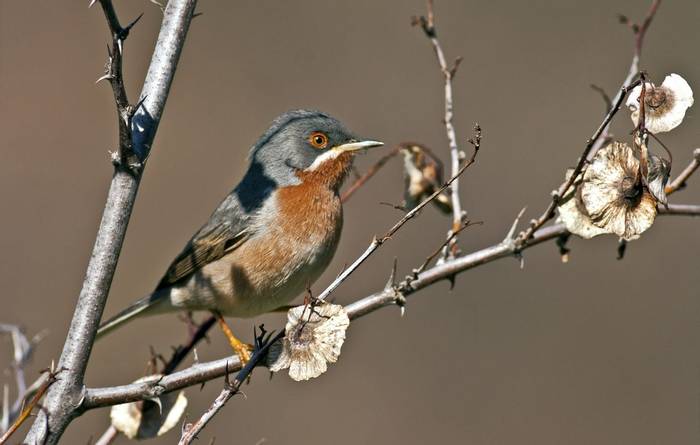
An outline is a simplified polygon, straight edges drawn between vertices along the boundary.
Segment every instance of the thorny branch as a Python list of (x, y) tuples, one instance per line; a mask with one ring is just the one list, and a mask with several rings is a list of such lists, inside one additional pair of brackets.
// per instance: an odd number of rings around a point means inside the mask
[[(41, 443), (51, 445), (56, 444), (69, 423), (81, 413), (84, 393), (84, 375), (115, 270), (140, 181), (144, 163), (150, 152), (197, 0), (169, 0), (165, 11), (158, 39), (139, 100), (139, 105), (135, 106), (128, 125), (120, 125), (120, 150), (102, 218), (86, 274), (58, 365), (67, 371), (48, 389), (44, 405), (24, 441), (31, 444)], [(116, 45), (110, 50), (111, 58), (108, 69), (114, 68), (115, 55), (120, 61), (124, 41), (130, 28), (121, 28), (109, 0), (100, 0)], [(122, 86), (112, 83), (119, 112), (123, 111), (127, 96), (122, 96)], [(124, 146), (125, 141), (123, 129), (128, 130), (130, 142)], [(120, 161), (124, 156), (135, 159), (136, 165), (128, 159), (127, 165)], [(128, 145), (128, 151), (121, 150)]]
[[(500, 259), (514, 256), (512, 245), (504, 241), (434, 266), (397, 284), (391, 279), (383, 290), (350, 303), (345, 308), (351, 320), (359, 318), (387, 306), (404, 306), (407, 297), (439, 281), (445, 280), (454, 275)], [(197, 363), (187, 368), (161, 378), (155, 377), (147, 381), (111, 387), (86, 389), (83, 406), (86, 410), (147, 399), (169, 392), (200, 384), (223, 376), (228, 372), (234, 372), (242, 369), (238, 356), (234, 355), (229, 357), (207, 362)], [(569, 234), (563, 224), (556, 224), (537, 231), (523, 249), (528, 249), (540, 244)], [(700, 205), (689, 205), (669, 204), (668, 209), (660, 207), (658, 212), (662, 215), (685, 215), (700, 216)]]
[[(116, 164), (126, 165), (133, 169), (139, 169), (141, 164), (133, 152), (131, 132), (132, 118), (138, 106), (134, 106), (129, 103), (124, 83), (122, 68), (124, 43), (131, 29), (141, 18), (144, 14), (140, 15), (125, 27), (122, 27), (116, 14), (111, 0), (99, 0), (112, 35), (112, 44), (108, 49), (108, 60), (105, 66), (105, 74), (96, 81), (108, 80), (112, 88), (118, 116), (119, 136), (119, 148), (112, 156), (112, 161)], [(96, 0), (92, 0), (90, 7), (94, 4)]]
[(265, 331), (263, 325), (260, 328), (260, 334), (256, 336), (254, 352), (247, 364), (240, 371), (235, 378), (233, 382), (230, 381), (229, 374), (228, 363), (226, 364), (224, 389), (211, 405), (194, 424), (188, 424), (184, 425), (179, 445), (187, 445), (193, 442), (201, 431), (208, 423), (240, 389), (241, 384), (246, 381), (248, 377), (256, 366), (265, 358), (271, 345), (284, 336), (284, 330), (273, 337), (272, 334)]
[(515, 241), (515, 247), (518, 251), (523, 247), (537, 230), (541, 228), (544, 224), (555, 216), (555, 211), (561, 197), (565, 195), (585, 166), (589, 154), (608, 126), (614, 116), (620, 108), (628, 92), (638, 84), (638, 81), (628, 86), (623, 86), (620, 90), (621, 94), (616, 95), (616, 101), (608, 112), (599, 126), (593, 135), (588, 141), (581, 156), (573, 172), (565, 182), (557, 190), (552, 193), (552, 199), (547, 207), (541, 216), (531, 222), (528, 228), (519, 233)]
[(700, 148), (697, 148), (692, 152), (693, 158), (690, 162), (685, 168), (672, 182), (668, 184), (665, 191), (667, 195), (669, 195), (685, 187), (686, 186), (686, 182), (700, 166)]
[[(596, 131), (591, 139), (589, 139), (573, 173), (568, 180), (552, 193), (552, 200), (540, 217), (531, 221), (528, 228), (520, 232), (516, 240), (516, 249), (521, 249), (538, 229), (554, 217), (556, 208), (561, 197), (566, 194), (578, 175), (605, 141), (609, 130), (610, 122), (621, 106), (627, 93), (639, 83), (639, 79), (635, 80), (639, 73), (639, 64), (645, 35), (659, 7), (661, 0), (654, 0), (647, 13), (641, 25), (637, 24), (630, 25), (635, 37), (635, 42), (633, 58), (627, 76), (612, 101), (612, 105), (608, 111), (601, 125)], [(629, 20), (624, 16), (620, 16), (620, 21), (629, 25)]]
[[(380, 292), (360, 299), (346, 306), (346, 310), (352, 320), (386, 306), (404, 305), (406, 297), (436, 282), (447, 279), (456, 274), (502, 258), (516, 256), (523, 250), (553, 239), (563, 242), (570, 234), (561, 223), (544, 228), (538, 227), (533, 229), (519, 248), (514, 248), (515, 231), (517, 224), (517, 220), (503, 241), (467, 255), (452, 259), (428, 269), (419, 271), (398, 284), (394, 283), (394, 272), (386, 287)], [(198, 363), (186, 369), (161, 378), (150, 381), (108, 388), (87, 389), (85, 395), (84, 408), (89, 409), (139, 400), (204, 382), (225, 375), (229, 372), (241, 369), (241, 364), (236, 356), (205, 363)], [(367, 250), (318, 297), (325, 298), (373, 252), (409, 219), (435, 196), (431, 196), (415, 209), (407, 214), (381, 239), (375, 239)], [(615, 106), (609, 109), (605, 119), (586, 148), (581, 164), (585, 163), (586, 154), (595, 150), (596, 144), (606, 132), (612, 116), (619, 108), (627, 91), (633, 87), (632, 81), (637, 72), (638, 58), (633, 64), (633, 76), (625, 82), (613, 101)], [(700, 216), (700, 205), (690, 205), (670, 204), (658, 209), (659, 214)], [(697, 167), (697, 157), (671, 185), (684, 183)], [(426, 33), (430, 37), (434, 37), (434, 29), (428, 25)], [(432, 10), (430, 9), (425, 23), (432, 23)], [(566, 254), (567, 249), (562, 243), (559, 248), (562, 254)], [(459, 173), (474, 161), (474, 155)], [(652, 8), (649, 15), (653, 16), (656, 8)], [(649, 19), (643, 25), (648, 27)]]
[[(265, 347), (258, 347), (252, 359), (232, 383), (228, 379), (229, 372), (241, 369), (241, 365), (236, 356), (207, 363), (198, 363), (182, 371), (144, 382), (110, 388), (86, 389), (80, 393), (83, 397), (80, 404), (69, 416), (75, 416), (84, 410), (144, 399), (207, 381), (222, 376), (226, 376), (226, 386), (215, 402), (194, 425), (186, 426), (180, 443), (190, 443), (207, 423), (239, 389), (241, 384), (265, 355), (266, 348), (284, 334), (280, 332), (273, 340), (268, 339), (260, 342)], [(425, 270), (429, 261), (420, 267), (414, 275), (397, 284), (391, 279), (387, 286), (381, 291), (351, 303), (346, 309), (351, 319), (360, 317), (383, 307), (393, 305), (404, 306), (406, 297), (440, 280), (448, 279), (458, 273), (501, 258), (517, 255), (520, 251), (552, 239), (562, 239), (569, 234), (560, 223), (542, 229), (543, 224), (554, 216), (547, 208), (546, 219), (539, 225), (534, 224), (517, 236), (523, 242), (514, 249), (510, 235), (502, 242), (470, 254), (449, 260)], [(469, 161), (455, 172), (454, 168), (459, 166), (459, 154), (455, 141), (454, 148), (458, 158), (453, 158), (453, 176), (443, 187), (397, 222), (381, 239), (375, 239), (364, 254), (321, 294), (320, 298), (325, 298), (367, 258), (431, 200), (452, 184), (453, 197), (458, 196), (455, 192), (459, 175), (474, 162), (478, 147)], [(585, 165), (586, 160), (606, 134), (612, 116), (619, 108), (627, 91), (634, 86), (631, 82), (638, 69), (632, 77), (624, 83), (597, 132), (587, 145), (579, 162), (579, 172)], [(685, 205), (671, 204), (664, 208), (659, 208), (659, 214), (684, 215), (700, 215), (700, 205)], [(700, 156), (700, 150), (696, 150), (693, 161), (668, 187), (673, 191), (680, 189), (697, 168)], [(638, 63), (642, 39), (659, 3), (655, 1), (646, 20), (635, 32), (637, 39), (634, 65)], [(433, 22), (432, 1), (428, 1), (428, 19), (421, 17), (419, 21), (426, 35), (437, 43)], [(467, 225), (462, 225), (462, 213), (457, 200), (455, 215), (459, 215), (459, 226), (453, 226), (453, 233), (446, 245)], [(448, 89), (447, 84), (454, 75), (458, 61), (453, 68), (446, 71), (443, 62), (441, 66), (446, 78), (446, 98)], [(555, 208), (558, 197), (563, 195), (572, 184), (564, 184), (565, 188), (553, 198), (551, 205)], [(439, 61), (445, 61), (438, 43), (436, 50)], [(451, 100), (450, 96), (449, 114), (446, 100), (446, 121), (451, 117)], [(60, 430), (50, 443), (55, 443), (66, 424)], [(121, 57), (121, 43), (109, 52), (115, 53), (117, 47)], [(120, 123), (120, 153), (129, 153), (122, 149)], [(105, 14), (113, 30), (110, 16), (105, 8)], [(115, 89), (115, 98), (118, 108), (120, 99)], [(446, 125), (451, 148), (450, 126)], [(103, 7), (107, 2), (111, 7), (111, 2), (100, 0)], [(145, 145), (147, 154), (150, 147), (150, 141)], [(172, 369), (177, 366), (176, 353), (173, 357), (175, 364)], [(114, 63), (111, 53), (109, 65)], [(41, 395), (37, 393), (36, 397), (37, 403)], [(42, 393), (50, 386), (48, 382)], [(373, 175), (373, 171), (364, 181)]]
[[(434, 20), (433, 0), (427, 0), (427, 16), (413, 17), (412, 22), (413, 26), (419, 25), (432, 44), (439, 66), (444, 78), (444, 116), (443, 120), (448, 140), (451, 158), (451, 176), (457, 179), (460, 166), (460, 154), (455, 131), (452, 121), (453, 117), (453, 106), (452, 81), (462, 60), (461, 56), (456, 58), (452, 67), (448, 67), (443, 51), (437, 36)], [(453, 210), (453, 220), (451, 232), (455, 232), (462, 224), (463, 216), (459, 192), (459, 180), (455, 179), (450, 188), (450, 192)], [(456, 239), (452, 236), (451, 251), (455, 253)]]

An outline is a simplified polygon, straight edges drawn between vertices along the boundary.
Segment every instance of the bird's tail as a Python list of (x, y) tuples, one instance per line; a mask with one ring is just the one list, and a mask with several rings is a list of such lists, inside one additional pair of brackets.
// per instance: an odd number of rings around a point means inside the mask
[(96, 339), (100, 338), (134, 318), (140, 316), (153, 314), (159, 312), (155, 309), (170, 301), (167, 293), (156, 292), (136, 301), (116, 315), (101, 324), (98, 329)]

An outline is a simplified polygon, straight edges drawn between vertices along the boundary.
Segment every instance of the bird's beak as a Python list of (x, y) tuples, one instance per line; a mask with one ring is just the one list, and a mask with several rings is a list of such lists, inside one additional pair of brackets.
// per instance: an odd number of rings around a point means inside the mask
[(354, 141), (343, 144), (335, 147), (335, 150), (339, 152), (354, 152), (360, 150), (366, 149), (383, 146), (385, 144), (382, 142), (370, 140), (366, 140), (364, 141)]

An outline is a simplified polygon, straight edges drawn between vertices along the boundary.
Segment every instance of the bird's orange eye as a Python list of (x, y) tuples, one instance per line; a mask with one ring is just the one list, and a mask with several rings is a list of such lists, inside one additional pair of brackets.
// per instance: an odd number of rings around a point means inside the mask
[(323, 149), (327, 147), (328, 143), (328, 137), (324, 133), (320, 132), (315, 132), (310, 135), (309, 140), (310, 144), (315, 148), (319, 149)]

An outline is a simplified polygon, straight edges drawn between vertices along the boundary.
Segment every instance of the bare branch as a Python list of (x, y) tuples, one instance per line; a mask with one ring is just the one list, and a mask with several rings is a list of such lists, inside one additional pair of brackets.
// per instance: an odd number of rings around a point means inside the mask
[(363, 254), (359, 257), (334, 280), (317, 298), (319, 300), (324, 300), (344, 281), (369, 257), (386, 241), (404, 225), (408, 221), (417, 215), (419, 211), (443, 192), (447, 187), (451, 186), (465, 170), (475, 162), (476, 156), (479, 150), (479, 146), (475, 145), (472, 157), (457, 171), (456, 175), (451, 177), (446, 183), (413, 209), (408, 212), (390, 228), (388, 232), (380, 238), (374, 238)]
[[(457, 178), (460, 164), (460, 156), (456, 133), (452, 122), (453, 118), (453, 104), (452, 81), (463, 58), (458, 57), (455, 61), (452, 67), (448, 67), (442, 48), (436, 34), (434, 22), (433, 0), (427, 0), (427, 18), (423, 16), (419, 17), (414, 17), (412, 21), (413, 26), (420, 25), (426, 36), (430, 41), (433, 47), (439, 66), (444, 78), (444, 100), (445, 104), (443, 121), (445, 128), (448, 140), (451, 158), (451, 176)], [(452, 233), (456, 232), (462, 224), (463, 212), (461, 206), (459, 191), (459, 180), (456, 179), (450, 188), (450, 192), (453, 211)], [(456, 244), (456, 239), (452, 238), (452, 245)]]
[(552, 199), (542, 215), (537, 219), (532, 221), (529, 227), (521, 232), (518, 236), (516, 242), (518, 248), (522, 248), (528, 241), (533, 234), (555, 215), (555, 211), (561, 197), (565, 195), (585, 166), (589, 154), (608, 126), (614, 116), (620, 108), (629, 90), (635, 87), (638, 83), (638, 81), (628, 86), (624, 86), (620, 89), (620, 93), (616, 96), (616, 100), (593, 135), (588, 141), (581, 156), (573, 172), (565, 182), (557, 190), (552, 193)]
[(451, 233), (448, 237), (434, 252), (429, 255), (421, 265), (415, 271), (416, 274), (423, 272), (427, 267), (440, 253), (443, 249), (450, 244), (455, 237), (465, 229), (472, 226), (484, 224), (480, 221), (473, 222), (466, 220), (459, 229)]
[[(602, 123), (588, 142), (571, 176), (558, 190), (553, 193), (552, 200), (541, 216), (531, 222), (530, 226), (519, 234), (517, 241), (518, 246), (522, 247), (534, 233), (553, 217), (560, 198), (565, 195), (585, 165), (606, 140), (612, 119), (621, 106), (627, 93), (639, 83), (639, 79), (635, 80), (639, 72), (639, 65), (644, 38), (653, 18), (657, 11), (661, 0), (653, 0), (642, 24), (631, 27), (635, 35), (635, 47), (631, 65), (627, 75), (616, 95), (612, 100), (612, 105), (609, 109)], [(629, 23), (626, 17), (622, 16), (621, 23)]]
[(669, 204), (665, 207), (661, 206), (658, 209), (659, 214), (666, 215), (675, 215), (696, 216), (700, 216), (700, 205), (678, 204)]
[[(485, 248), (432, 267), (398, 284), (393, 284), (393, 279), (380, 291), (349, 304), (345, 308), (351, 321), (387, 306), (404, 305), (406, 297), (439, 281), (448, 279), (454, 275), (491, 262), (516, 255), (512, 243), (506, 240)], [(147, 399), (169, 392), (200, 384), (223, 376), (228, 372), (234, 372), (242, 369), (238, 356), (234, 355), (229, 357), (203, 363), (197, 363), (183, 370), (160, 378), (154, 377), (147, 381), (112, 387), (86, 389), (82, 408), (86, 410)], [(537, 231), (521, 249), (527, 249), (553, 239), (558, 239), (569, 235), (563, 224), (555, 224)], [(700, 216), (700, 205), (689, 205), (669, 204), (668, 209), (658, 208), (661, 215), (683, 215)]]
[[(97, 329), (105, 304), (140, 181), (142, 169), (134, 170), (120, 163), (115, 168), (106, 204), (87, 271), (58, 366), (67, 369), (66, 374), (49, 389), (44, 405), (25, 440), (28, 443), (39, 443), (51, 445), (57, 443), (66, 427), (79, 413), (83, 397), (83, 384), (85, 372)], [(131, 119), (131, 147), (135, 156), (142, 165), (146, 161), (161, 117), (194, 9), (197, 0), (170, 0), (167, 5), (158, 39), (139, 100), (140, 105)]]
[(685, 187), (686, 185), (686, 181), (693, 175), (700, 165), (700, 148), (696, 148), (693, 152), (693, 158), (690, 162), (680, 174), (669, 184), (667, 186), (665, 191), (667, 195), (669, 195)]
[(33, 353), (35, 346), (43, 337), (45, 333), (41, 332), (33, 337), (30, 341), (26, 336), (20, 327), (10, 324), (0, 323), (0, 333), (5, 333), (10, 334), (13, 346), (13, 359), (11, 363), (12, 371), (15, 377), (16, 387), (16, 398), (10, 406), (9, 399), (9, 387), (5, 388), (3, 398), (2, 416), (0, 420), (0, 433), (7, 431), (12, 423), (20, 414), (24, 406), (27, 402), (44, 384), (47, 378), (46, 373), (27, 388), (25, 373), (25, 369)]
[(64, 370), (59, 368), (58, 370), (50, 369), (46, 371), (47, 377), (44, 382), (28, 403), (23, 407), (20, 414), (0, 438), (0, 445), (6, 444), (10, 437), (22, 424), (31, 414), (34, 408), (38, 406), (39, 402), (49, 388), (58, 380), (57, 375)]

